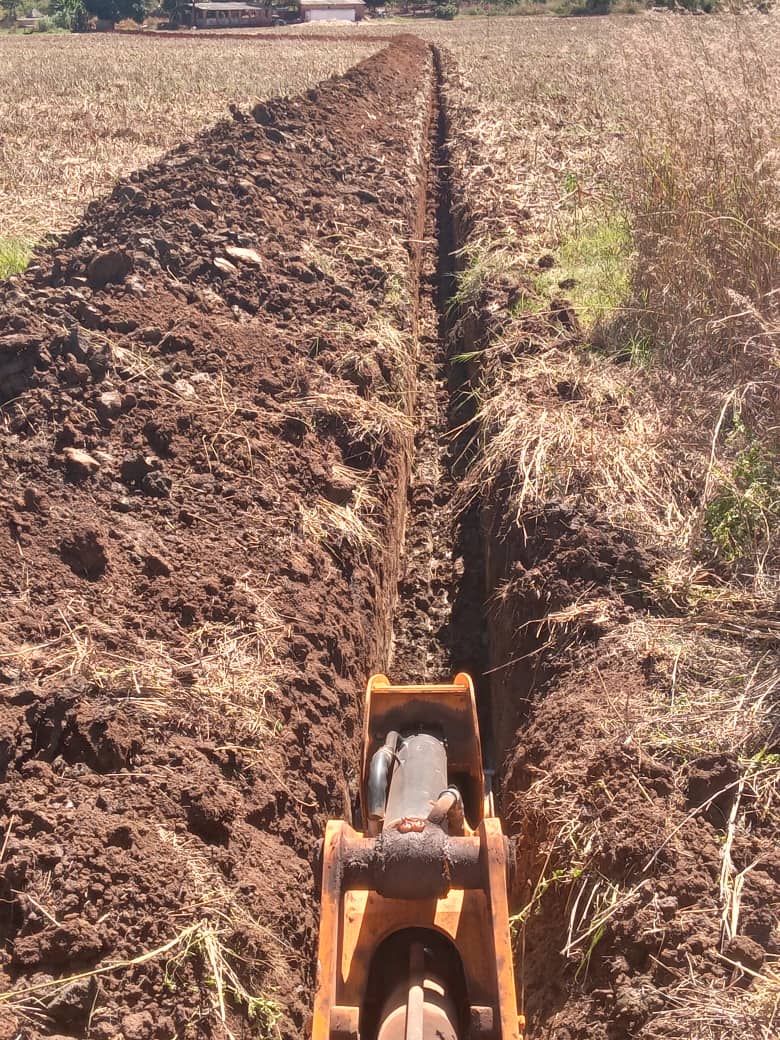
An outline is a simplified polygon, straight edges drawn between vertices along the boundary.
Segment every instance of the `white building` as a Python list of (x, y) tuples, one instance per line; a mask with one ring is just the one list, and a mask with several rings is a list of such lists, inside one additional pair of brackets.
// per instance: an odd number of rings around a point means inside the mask
[(345, 21), (354, 22), (362, 19), (366, 6), (363, 0), (300, 0), (301, 13), (305, 22), (334, 21)]

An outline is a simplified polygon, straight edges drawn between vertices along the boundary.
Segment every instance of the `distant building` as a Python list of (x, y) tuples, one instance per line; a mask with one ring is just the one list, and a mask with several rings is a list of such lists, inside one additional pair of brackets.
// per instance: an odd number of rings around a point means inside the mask
[(238, 0), (203, 0), (192, 5), (192, 15), (194, 15), (194, 25), (199, 28), (228, 28), (271, 25), (272, 20), (272, 11), (270, 3), (266, 5), (253, 4)]
[(39, 23), (45, 16), (34, 7), (32, 11), (28, 16), (17, 17), (15, 23), (17, 27), (24, 28), (36, 29)]
[(348, 21), (352, 22), (359, 21), (363, 18), (367, 5), (361, 0), (300, 0), (300, 8), (304, 22), (327, 21)]

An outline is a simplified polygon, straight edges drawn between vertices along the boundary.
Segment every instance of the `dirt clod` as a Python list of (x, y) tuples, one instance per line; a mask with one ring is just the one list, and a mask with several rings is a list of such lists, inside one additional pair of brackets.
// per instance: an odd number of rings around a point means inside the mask
[(92, 580), (100, 578), (104, 573), (108, 565), (108, 556), (104, 533), (98, 528), (91, 525), (81, 530), (66, 536), (60, 541), (60, 553), (64, 562), (77, 574)]
[(128, 252), (118, 249), (109, 249), (96, 254), (87, 265), (87, 276), (89, 283), (93, 288), (100, 289), (111, 283), (121, 283), (133, 268), (133, 258)]
[(99, 416), (106, 420), (111, 420), (116, 418), (122, 412), (122, 395), (115, 390), (107, 390), (99, 395), (97, 404)]
[(100, 463), (94, 457), (84, 450), (70, 446), (63, 449), (63, 455), (65, 459), (67, 473), (75, 480), (83, 480), (97, 472), (100, 467)]
[(229, 245), (224, 248), (227, 255), (231, 260), (236, 260), (243, 263), (254, 265), (258, 267), (262, 267), (264, 262), (262, 257), (256, 249)]

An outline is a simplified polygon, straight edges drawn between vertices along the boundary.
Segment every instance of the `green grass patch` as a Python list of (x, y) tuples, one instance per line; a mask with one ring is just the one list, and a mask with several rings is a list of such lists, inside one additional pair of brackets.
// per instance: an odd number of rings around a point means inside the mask
[(720, 553), (727, 561), (743, 558), (760, 545), (769, 542), (780, 519), (780, 473), (776, 464), (757, 440), (750, 438), (747, 446), (737, 453), (728, 475), (724, 474), (722, 488), (705, 509), (705, 527)]
[(33, 250), (32, 244), (29, 240), (22, 238), (0, 238), (0, 280), (8, 278), (25, 270), (31, 259)]
[(478, 240), (457, 254), (465, 259), (465, 263), (455, 276), (455, 289), (448, 304), (448, 309), (451, 313), (457, 311), (466, 312), (477, 304), (482, 294), (491, 284), (515, 271), (523, 273), (523, 260), (515, 245), (513, 233), (501, 239), (492, 239), (487, 236)]
[(632, 242), (628, 223), (621, 213), (593, 214), (584, 213), (578, 216), (562, 239), (557, 251), (556, 264), (537, 278), (537, 290), (549, 297), (558, 296), (564, 292), (575, 308), (584, 326), (588, 329), (610, 317), (624, 305), (629, 295)]

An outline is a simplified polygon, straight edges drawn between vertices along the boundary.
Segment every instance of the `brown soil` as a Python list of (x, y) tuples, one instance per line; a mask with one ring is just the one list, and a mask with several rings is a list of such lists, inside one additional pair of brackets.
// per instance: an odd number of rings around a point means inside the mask
[[(417, 320), (418, 359), (413, 403), (414, 449), (410, 478), (391, 660), (393, 675), (410, 681), (433, 682), (446, 680), (461, 669), (472, 673), (485, 723), (489, 723), (487, 685), (479, 680), (483, 667), (484, 628), (482, 613), (484, 575), (481, 558), (481, 541), (474, 511), (457, 509), (457, 487), (467, 468), (473, 440), (469, 423), (472, 413), (464, 366), (452, 358), (458, 341), (451, 312), (455, 264), (446, 119), (437, 86), (430, 142), (431, 155)], [(441, 56), (435, 48), (434, 59), (439, 81)]]
[[(243, 986), (278, 1003), (282, 1036), (299, 1036), (310, 1007), (317, 908), (317, 861), (324, 820), (350, 811), (361, 688), (370, 670), (386, 666), (411, 436), (401, 405), (408, 397), (414, 366), (399, 363), (375, 329), (378, 312), (392, 325), (410, 358), (425, 191), (425, 145), (432, 87), (430, 52), (421, 42), (406, 38), (304, 98), (270, 103), (220, 126), (118, 186), (110, 198), (91, 206), (78, 229), (2, 290), (0, 378), (3, 394), (0, 675), (2, 695), (2, 939), (0, 992), (14, 990), (1, 1035), (147, 1038), (223, 1034), (216, 1017), (208, 937), (212, 935)], [(163, 949), (149, 961), (55, 986), (52, 981)], [(251, 1028), (234, 987), (227, 992), (228, 1020), (236, 1034)], [(357, 534), (348, 526), (368, 488), (372, 503)]]

